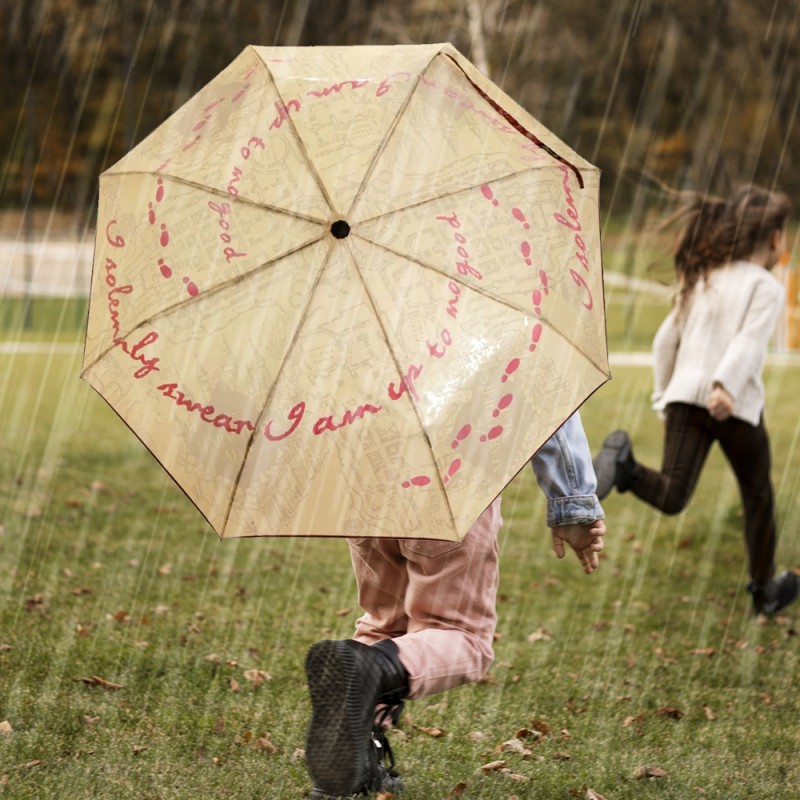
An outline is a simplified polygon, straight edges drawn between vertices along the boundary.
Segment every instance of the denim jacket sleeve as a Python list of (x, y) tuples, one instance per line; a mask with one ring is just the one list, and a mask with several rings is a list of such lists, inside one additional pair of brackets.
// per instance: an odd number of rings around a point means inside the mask
[(592, 464), (591, 454), (579, 414), (577, 410), (545, 443), (530, 460), (538, 483), (547, 498), (547, 524), (549, 528), (572, 524), (586, 524), (605, 517), (604, 512), (596, 495), (596, 478)]

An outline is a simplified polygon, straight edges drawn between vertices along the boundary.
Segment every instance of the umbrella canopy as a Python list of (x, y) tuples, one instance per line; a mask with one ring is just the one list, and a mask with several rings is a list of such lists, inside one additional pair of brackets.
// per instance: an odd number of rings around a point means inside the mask
[(221, 537), (300, 535), (461, 539), (473, 521), (575, 409), (609, 378), (599, 234), (599, 172), (554, 136), (447, 43), (438, 45), (286, 48), (248, 47), (226, 69), (100, 178), (98, 223), (82, 377), (107, 401), (166, 469)]

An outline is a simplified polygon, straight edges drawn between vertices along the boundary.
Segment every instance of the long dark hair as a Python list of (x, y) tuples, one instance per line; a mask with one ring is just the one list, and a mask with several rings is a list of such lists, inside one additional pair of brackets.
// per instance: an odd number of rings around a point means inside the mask
[(658, 227), (663, 228), (681, 222), (682, 229), (674, 248), (674, 266), (678, 283), (677, 306), (681, 307), (700, 280), (705, 279), (710, 271), (731, 261), (746, 258), (769, 241), (774, 232), (784, 229), (792, 206), (789, 198), (781, 192), (773, 192), (754, 185), (747, 185), (740, 188), (728, 199), (697, 192), (682, 191), (673, 193), (681, 205)]

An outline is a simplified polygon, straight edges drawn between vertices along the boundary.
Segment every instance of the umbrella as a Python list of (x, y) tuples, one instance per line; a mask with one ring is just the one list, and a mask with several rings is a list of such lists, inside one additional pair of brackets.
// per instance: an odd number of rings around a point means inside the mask
[(587, 397), (609, 378), (599, 237), (599, 171), (555, 137), (450, 45), (249, 48), (100, 178), (98, 221), (82, 377), (105, 399), (174, 479), (221, 537), (291, 535), (459, 539), (539, 447)]

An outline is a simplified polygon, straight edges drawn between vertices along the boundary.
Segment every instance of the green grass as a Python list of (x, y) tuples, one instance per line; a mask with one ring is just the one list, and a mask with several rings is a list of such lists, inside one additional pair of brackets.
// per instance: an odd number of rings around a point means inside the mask
[(10, 297), (0, 297), (0, 334), (4, 339), (15, 338), (25, 341), (71, 340), (84, 332), (88, 299), (83, 297), (76, 298)]
[[(300, 756), (309, 707), (301, 668), (307, 646), (322, 637), (349, 637), (358, 611), (346, 545), (341, 541), (259, 539), (221, 542), (109, 408), (78, 378), (78, 352), (0, 356), (0, 717), (12, 730), (0, 734), (0, 797), (81, 800), (93, 798), (301, 798), (311, 785)], [(713, 452), (690, 510), (667, 519), (624, 495), (607, 498), (608, 542), (600, 571), (586, 578), (574, 560), (558, 561), (549, 550), (542, 498), (527, 470), (505, 492), (498, 636), (495, 662), (486, 681), (408, 705), (402, 728), (391, 736), (408, 799), (572, 800), (591, 787), (609, 800), (710, 798), (729, 800), (800, 797), (800, 701), (798, 697), (798, 610), (762, 625), (749, 614), (739, 503), (734, 483), (720, 455)], [(794, 368), (768, 368), (766, 378), (780, 528), (779, 566), (800, 563), (796, 521), (800, 515), (800, 425), (796, 414), (800, 377)], [(587, 402), (582, 415), (594, 450), (616, 426), (631, 430), (640, 459), (656, 464), (660, 455), (660, 425), (649, 408), (650, 370), (617, 367), (612, 381)], [(549, 732), (538, 741), (524, 739), (529, 754), (501, 753), (503, 743), (542, 722)], [(481, 773), (482, 765), (505, 759), (509, 772)], [(663, 769), (665, 777), (636, 778), (637, 768)], [(434, 738), (421, 729), (435, 727), (446, 735)], [(268, 673), (258, 686), (250, 669)], [(95, 677), (122, 687), (104, 688)]]

